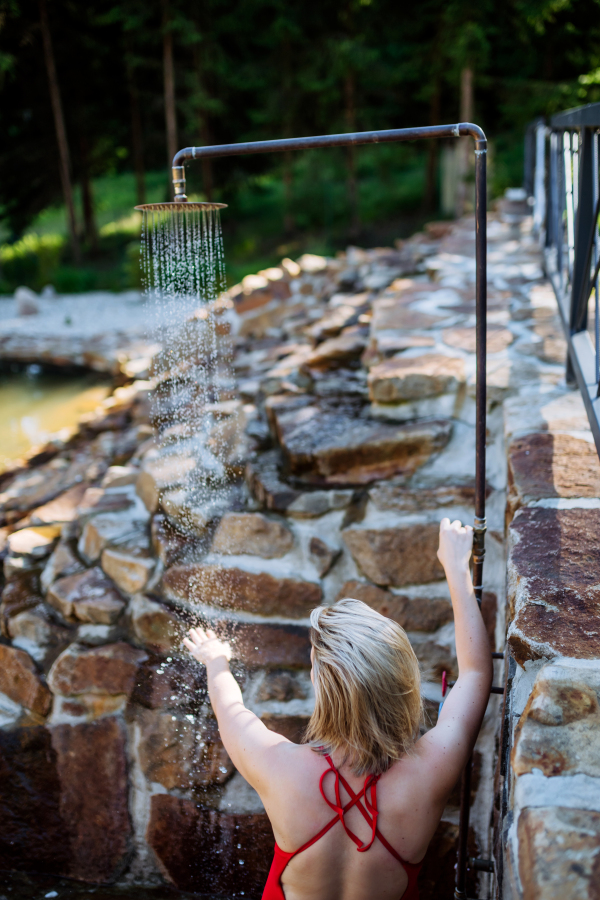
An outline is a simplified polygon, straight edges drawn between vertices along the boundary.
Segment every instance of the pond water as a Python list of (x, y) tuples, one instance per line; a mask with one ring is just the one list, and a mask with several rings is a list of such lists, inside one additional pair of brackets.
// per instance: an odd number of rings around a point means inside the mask
[(33, 365), (11, 371), (6, 368), (0, 372), (0, 472), (4, 470), (11, 461), (22, 457), (34, 446), (45, 443), (51, 435), (75, 425), (83, 414), (93, 411), (111, 391), (112, 383), (108, 378), (89, 373), (70, 373), (46, 370), (39, 366)]

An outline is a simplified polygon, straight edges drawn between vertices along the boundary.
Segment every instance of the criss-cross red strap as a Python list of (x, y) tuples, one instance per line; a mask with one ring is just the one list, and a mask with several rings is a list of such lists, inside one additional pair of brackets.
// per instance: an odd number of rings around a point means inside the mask
[[(379, 776), (370, 775), (366, 778), (362, 790), (356, 795), (334, 766), (330, 756), (325, 756), (330, 766), (321, 776), (319, 787), (325, 802), (337, 813), (333, 823), (339, 818), (346, 833), (357, 846), (358, 852), (364, 852), (370, 848), (374, 841), (377, 830), (377, 817), (376, 786)], [(345, 813), (354, 806), (355, 804), (371, 828), (372, 832), (371, 839), (368, 844), (363, 843), (358, 837), (348, 826), (345, 820)], [(332, 772), (335, 776), (335, 794), (336, 802), (332, 803), (326, 795), (323, 786), (324, 778)], [(342, 805), (340, 790), (340, 780), (351, 799), (346, 805)], [(369, 789), (371, 793), (371, 802), (369, 802), (368, 794)], [(361, 801), (364, 798), (368, 813)]]
[[(314, 844), (330, 830), (340, 820), (346, 833), (356, 845), (359, 852), (365, 852), (371, 847), (376, 836), (394, 858), (404, 866), (409, 866), (387, 841), (377, 827), (378, 810), (376, 789), (379, 776), (371, 775), (366, 777), (362, 790), (356, 795), (348, 783), (335, 767), (329, 755), (324, 755), (330, 767), (321, 774), (319, 785), (322, 796), (326, 802), (336, 813), (333, 819), (316, 835), (308, 842), (296, 851), (293, 855), (298, 854)], [(367, 843), (362, 842), (358, 836), (349, 828), (345, 820), (345, 815), (353, 806), (357, 808), (371, 828), (371, 840)], [(324, 791), (323, 785), (325, 777), (333, 772), (335, 776), (335, 803), (329, 800)], [(340, 783), (351, 799), (346, 804), (342, 805), (340, 790)]]

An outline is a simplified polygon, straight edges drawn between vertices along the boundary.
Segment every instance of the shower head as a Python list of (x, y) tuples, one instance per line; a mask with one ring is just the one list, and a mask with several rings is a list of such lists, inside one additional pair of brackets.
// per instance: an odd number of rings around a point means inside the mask
[(171, 211), (173, 212), (206, 211), (226, 208), (228, 204), (208, 202), (192, 202), (178, 200), (180, 201), (158, 203), (138, 205), (134, 209), (145, 212)]

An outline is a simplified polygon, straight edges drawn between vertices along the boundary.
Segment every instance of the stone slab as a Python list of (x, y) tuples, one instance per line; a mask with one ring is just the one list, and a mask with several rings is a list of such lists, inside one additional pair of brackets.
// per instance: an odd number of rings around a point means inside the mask
[(222, 517), (214, 536), (211, 549), (215, 553), (230, 555), (247, 554), (254, 555), (267, 559), (285, 556), (293, 547), (294, 542), (293, 535), (284, 523), (259, 513), (229, 512)]
[(600, 547), (597, 537), (600, 527), (600, 509), (569, 509), (525, 508), (518, 511), (509, 529), (508, 592), (510, 623), (508, 636), (511, 651), (521, 666), (529, 659), (552, 658), (560, 656), (588, 659), (600, 656)]
[(450, 601), (443, 597), (427, 598), (423, 597), (411, 598), (405, 595), (393, 593), (369, 583), (357, 581), (346, 581), (336, 596), (336, 601), (347, 597), (360, 600), (383, 615), (395, 621), (407, 631), (433, 632), (454, 619)]
[(508, 449), (509, 507), (512, 511), (533, 501), (554, 497), (575, 498), (600, 497), (600, 463), (594, 443), (566, 434), (535, 433), (514, 439)]
[(355, 527), (345, 529), (342, 533), (342, 537), (355, 562), (364, 575), (377, 585), (384, 586), (402, 586), (410, 584), (422, 584), (441, 580), (444, 576), (444, 571), (437, 557), (437, 551), (439, 540), (439, 523), (426, 523), (402, 527), (378, 529)]
[(129, 608), (132, 628), (136, 641), (159, 652), (167, 653), (180, 647), (183, 629), (183, 623), (173, 610), (164, 605), (141, 594), (138, 594), (132, 598)]
[(419, 356), (407, 357), (402, 355), (384, 361), (370, 370), (368, 380), (370, 400), (379, 403), (395, 403), (421, 400), (455, 392), (466, 381), (465, 364), (463, 358), (451, 357), (440, 354), (423, 354)]
[(116, 718), (110, 717), (90, 724), (59, 725), (52, 728), (52, 747), (56, 757), (56, 771), (61, 786), (59, 807), (62, 820), (68, 824), (70, 834), (68, 876), (82, 881), (104, 883), (114, 881), (124, 870), (129, 854), (132, 831), (128, 808), (128, 793), (125, 733)]
[(183, 712), (144, 709), (138, 712), (135, 720), (139, 728), (138, 750), (141, 768), (149, 782), (160, 784), (168, 790), (200, 789), (209, 785), (223, 784), (233, 773), (234, 767), (220, 739), (215, 719), (209, 719), (202, 724), (191, 721)]
[(546, 776), (581, 774), (600, 777), (600, 708), (598, 702), (600, 687), (600, 664), (597, 670), (588, 668), (555, 664), (544, 666), (537, 675), (532, 692), (515, 731), (511, 762), (515, 775), (520, 776), (537, 768)]
[(45, 716), (49, 712), (52, 701), (51, 693), (41, 679), (36, 667), (30, 655), (22, 650), (0, 643), (0, 692), (9, 697), (12, 701), (41, 716)]
[(253, 900), (261, 896), (271, 863), (274, 845), (271, 827), (266, 815), (230, 815), (214, 810), (201, 808), (197, 802), (163, 794), (151, 797), (150, 818), (146, 838), (157, 858), (166, 879), (181, 890), (220, 895), (242, 893)]
[(301, 406), (295, 406), (286, 400), (269, 407), (276, 434), (282, 448), (285, 461), (290, 473), (311, 483), (347, 486), (363, 484), (400, 474), (409, 475), (448, 443), (452, 430), (452, 422), (442, 419), (433, 419), (423, 422), (394, 425), (359, 417), (358, 411), (338, 405), (329, 407), (306, 402)]
[(288, 578), (277, 578), (265, 572), (255, 573), (236, 568), (225, 568), (212, 564), (191, 564), (175, 566), (166, 571), (163, 577), (162, 584), (165, 595), (174, 600), (181, 599), (194, 603), (203, 603), (223, 609), (236, 609), (263, 615), (277, 615), (295, 618), (306, 617), (311, 610), (321, 602), (321, 587), (316, 583)]
[(81, 621), (102, 624), (112, 624), (120, 617), (125, 605), (121, 596), (99, 566), (82, 572), (61, 578), (49, 587), (46, 600), (66, 618), (75, 617)]
[(48, 680), (53, 692), (68, 696), (86, 693), (115, 695), (120, 694), (130, 696), (135, 685), (138, 667), (147, 657), (146, 653), (123, 642), (88, 649), (74, 643), (59, 656), (53, 665), (48, 676)]
[(523, 810), (519, 816), (517, 828), (519, 873), (523, 887), (523, 900), (563, 900), (570, 898), (581, 900), (593, 900), (598, 894), (598, 872), (600, 868), (600, 813), (557, 806)]

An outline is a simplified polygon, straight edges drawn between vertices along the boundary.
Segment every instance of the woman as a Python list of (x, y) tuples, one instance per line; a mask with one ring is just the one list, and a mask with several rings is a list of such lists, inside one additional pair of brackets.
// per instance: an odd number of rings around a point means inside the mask
[(435, 727), (417, 740), (421, 706), (418, 662), (402, 628), (357, 600), (343, 600), (330, 607), (317, 608), (311, 615), (312, 673), (317, 703), (306, 734), (310, 742), (299, 746), (268, 730), (256, 715), (245, 708), (241, 693), (229, 669), (230, 648), (211, 632), (193, 628), (184, 642), (192, 654), (207, 666), (209, 693), (223, 742), (235, 766), (260, 795), (274, 831), (277, 849), (262, 900), (416, 900), (418, 870), (449, 796), (474, 746), (489, 696), (492, 672), (489, 642), (473, 590), (469, 567), (473, 528), (442, 519), (438, 554), (449, 584), (455, 619), (458, 680), (447, 698)]

